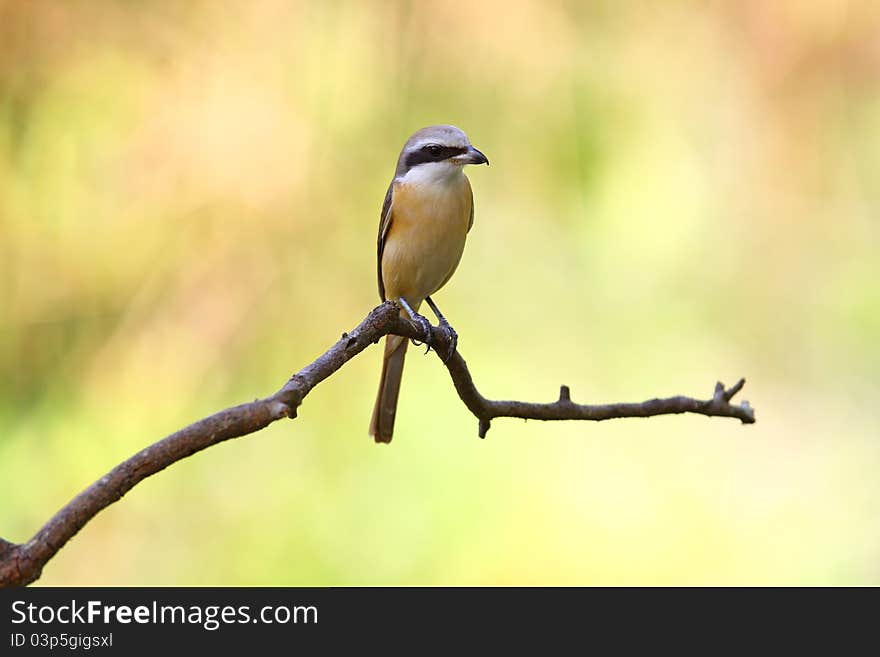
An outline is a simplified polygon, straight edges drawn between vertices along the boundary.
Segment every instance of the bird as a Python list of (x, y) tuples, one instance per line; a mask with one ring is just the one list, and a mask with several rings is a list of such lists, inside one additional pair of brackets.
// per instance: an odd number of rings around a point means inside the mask
[[(419, 311), (422, 302), (427, 302), (449, 339), (449, 356), (456, 350), (457, 335), (430, 296), (447, 284), (459, 264), (474, 217), (473, 195), (470, 183), (463, 171), (465, 165), (489, 164), (488, 158), (472, 145), (464, 131), (452, 125), (434, 125), (419, 130), (409, 137), (401, 150), (393, 178), (386, 193), (380, 217), (377, 245), (377, 266), (379, 294), (382, 301), (393, 300), (401, 307), (400, 315), (417, 324), (424, 336), (424, 342), (431, 348), (431, 324)], [(408, 342), (403, 336), (387, 335), (385, 342), (381, 376), (369, 430), (376, 443), (391, 443), (405, 357)]]

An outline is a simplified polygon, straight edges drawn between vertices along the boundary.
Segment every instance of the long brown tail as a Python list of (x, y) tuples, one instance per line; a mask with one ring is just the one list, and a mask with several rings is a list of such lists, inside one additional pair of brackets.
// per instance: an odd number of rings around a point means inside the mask
[(390, 335), (386, 337), (383, 365), (378, 392), (374, 408), (369, 431), (377, 443), (391, 443), (407, 345), (407, 340), (399, 336)]

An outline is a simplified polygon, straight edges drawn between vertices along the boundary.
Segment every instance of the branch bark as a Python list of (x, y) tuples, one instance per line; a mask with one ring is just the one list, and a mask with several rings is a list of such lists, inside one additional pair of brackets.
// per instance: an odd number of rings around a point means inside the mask
[[(342, 336), (330, 349), (293, 376), (274, 395), (223, 410), (196, 422), (149, 446), (117, 466), (78, 495), (60, 510), (27, 543), (15, 544), (0, 538), (0, 588), (26, 585), (38, 579), (46, 563), (100, 511), (118, 500), (141, 481), (180, 460), (220, 442), (253, 433), (282, 418), (295, 418), (298, 406), (312, 389), (369, 346), (389, 333), (416, 339), (421, 337), (417, 328), (399, 316), (399, 308), (392, 302), (386, 302), (371, 311), (356, 328)], [(734, 406), (729, 400), (745, 385), (742, 379), (728, 390), (719, 382), (711, 399), (701, 400), (680, 396), (637, 403), (619, 403), (603, 405), (581, 405), (571, 401), (569, 387), (562, 385), (557, 401), (549, 403), (488, 400), (477, 390), (465, 361), (457, 351), (450, 354), (446, 334), (435, 326), (432, 337), (438, 354), (445, 363), (460, 398), (477, 419), (480, 438), (484, 438), (493, 419), (503, 417), (543, 420), (601, 420), (630, 417), (643, 417), (690, 412), (704, 415), (737, 418), (744, 424), (755, 423), (754, 412), (746, 401)]]

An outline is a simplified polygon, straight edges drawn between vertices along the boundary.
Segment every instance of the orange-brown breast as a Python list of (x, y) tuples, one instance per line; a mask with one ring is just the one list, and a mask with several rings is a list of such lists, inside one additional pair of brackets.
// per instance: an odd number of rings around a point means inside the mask
[(394, 299), (402, 297), (416, 310), (424, 299), (442, 287), (456, 269), (463, 252), (471, 214), (472, 197), (469, 182), (463, 174), (444, 184), (410, 184), (395, 182), (393, 188), (391, 225), (386, 236), (382, 259), (382, 272), (387, 298)]

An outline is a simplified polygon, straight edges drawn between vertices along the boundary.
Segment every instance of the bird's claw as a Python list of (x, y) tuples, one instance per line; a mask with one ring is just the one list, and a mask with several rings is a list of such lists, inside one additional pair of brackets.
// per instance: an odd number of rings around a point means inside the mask
[(430, 322), (423, 316), (415, 313), (414, 323), (418, 325), (424, 335), (424, 339), (420, 342), (413, 338), (411, 340), (414, 346), (420, 346), (424, 343), (427, 347), (425, 354), (429, 353), (432, 348), (432, 328)]
[(439, 327), (446, 333), (448, 344), (447, 355), (443, 360), (444, 364), (448, 362), (457, 349), (458, 334), (452, 327), (444, 317), (439, 323)]

